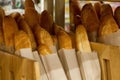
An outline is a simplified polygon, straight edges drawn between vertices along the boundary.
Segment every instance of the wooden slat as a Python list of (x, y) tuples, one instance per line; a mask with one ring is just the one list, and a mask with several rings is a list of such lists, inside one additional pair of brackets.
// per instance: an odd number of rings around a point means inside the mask
[(12, 80), (10, 79), (14, 80), (39, 80), (37, 79), (36, 79), (35, 72), (35, 70), (34, 61), (23, 58), (16, 56), (5, 53), (0, 51), (0, 61), (1, 73), (0, 77), (1, 75), (1, 80)]
[(120, 68), (119, 70), (120, 66), (120, 47), (107, 45), (96, 43), (91, 43), (91, 45), (92, 49), (98, 52), (99, 58), (101, 64), (102, 74), (102, 80), (120, 80)]

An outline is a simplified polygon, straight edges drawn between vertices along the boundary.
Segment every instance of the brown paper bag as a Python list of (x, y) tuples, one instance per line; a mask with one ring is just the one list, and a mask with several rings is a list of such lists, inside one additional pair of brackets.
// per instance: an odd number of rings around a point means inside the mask
[(120, 47), (107, 45), (103, 44), (95, 43), (91, 43), (91, 45), (92, 49), (98, 52), (98, 54), (101, 66), (102, 74), (102, 80), (120, 80), (120, 68), (119, 70), (120, 66)]
[(98, 38), (97, 41), (103, 43), (112, 45), (116, 46), (120, 46), (120, 30), (118, 30), (118, 31), (105, 36)]
[(101, 80), (101, 73), (100, 66), (97, 54), (96, 52), (88, 53), (84, 53), (86, 52), (82, 53), (84, 52), (77, 52), (77, 55), (80, 68), (82, 75), (83, 80)]

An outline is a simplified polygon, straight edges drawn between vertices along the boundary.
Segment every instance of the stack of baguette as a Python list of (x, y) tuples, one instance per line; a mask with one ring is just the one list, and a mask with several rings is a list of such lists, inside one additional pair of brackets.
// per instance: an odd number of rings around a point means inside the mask
[[(72, 32), (72, 31), (69, 33), (65, 31), (62, 27), (58, 25), (54, 22), (52, 17), (46, 10), (40, 13), (37, 12), (34, 7), (34, 2), (33, 4), (32, 0), (25, 0), (25, 14), (21, 15), (20, 13), (16, 12), (9, 14), (11, 15), (5, 16), (4, 11), (1, 7), (0, 10), (0, 46), (5, 43), (5, 50), (11, 53), (13, 53), (17, 50), (19, 50), (23, 48), (31, 48), (31, 50), (38, 50), (39, 52), (40, 53), (44, 55), (51, 54), (52, 52), (50, 48), (52, 46), (56, 46), (54, 45), (58, 44), (58, 49), (63, 49), (61, 48), (69, 49), (76, 48), (77, 51), (87, 52), (91, 52), (91, 49), (89, 44), (90, 36), (89, 38), (86, 36), (95, 31), (97, 32), (96, 38), (97, 37), (99, 37), (107, 35), (117, 31), (119, 28), (119, 10), (120, 12), (119, 7), (116, 9), (114, 16), (113, 15), (112, 9), (110, 5), (108, 4), (96, 3), (94, 6), (90, 3), (85, 4), (81, 10), (78, 5), (75, 5), (76, 1), (71, 5), (73, 6), (72, 11), (80, 10), (78, 12), (72, 12), (72, 14), (74, 13), (74, 16), (78, 16), (78, 14), (80, 18), (80, 22), (75, 23), (76, 25), (76, 30)], [(115, 16), (115, 20), (114, 18)]]

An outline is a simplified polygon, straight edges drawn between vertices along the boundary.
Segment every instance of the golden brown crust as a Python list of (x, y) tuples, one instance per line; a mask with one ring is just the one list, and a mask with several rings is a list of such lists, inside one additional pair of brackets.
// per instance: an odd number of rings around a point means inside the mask
[(53, 33), (53, 19), (51, 15), (49, 14), (47, 10), (45, 10), (41, 13), (40, 22), (40, 26), (46, 30), (51, 34)]
[(31, 44), (30, 40), (28, 36), (25, 32), (21, 30), (21, 31), (16, 32), (14, 37), (15, 45), (15, 50), (19, 50), (23, 48), (31, 48)]
[(117, 23), (119, 26), (120, 29), (120, 6), (116, 8), (114, 14), (115, 19)]
[(15, 19), (16, 23), (18, 19), (18, 18), (22, 15), (18, 12), (14, 12), (10, 14), (11, 17)]
[(99, 37), (107, 35), (117, 31), (119, 28), (112, 15), (107, 15), (105, 16), (103, 17), (105, 18), (102, 18), (101, 22), (98, 33)]
[(34, 4), (32, 0), (25, 0), (25, 8), (34, 8)]
[(59, 48), (62, 49), (63, 48), (68, 49), (72, 49), (72, 41), (70, 37), (65, 31), (61, 30), (60, 30), (57, 35), (58, 39)]
[(5, 43), (6, 47), (14, 47), (14, 36), (15, 32), (19, 31), (18, 30), (18, 27), (14, 19), (10, 16), (5, 16), (3, 22), (3, 30)]
[(5, 15), (4, 11), (0, 6), (0, 44), (3, 44), (4, 43), (3, 34), (3, 20)]
[(100, 2), (96, 2), (94, 5), (94, 8), (98, 17), (99, 19), (100, 17), (100, 13), (101, 3)]
[(63, 27), (59, 26), (58, 25), (54, 23), (53, 25), (54, 33), (56, 36), (59, 31), (60, 30), (64, 30)]
[(97, 30), (99, 26), (99, 20), (95, 11), (91, 3), (87, 4), (85, 4), (82, 9), (81, 14), (82, 23), (85, 27), (88, 32), (92, 32)]
[(40, 44), (38, 48), (38, 51), (40, 55), (47, 55), (52, 53), (52, 52), (47, 45), (43, 44)]
[(74, 49), (76, 45), (75, 42), (75, 34), (72, 32), (70, 32), (69, 35), (72, 41), (72, 46)]
[(25, 20), (32, 29), (36, 24), (39, 24), (39, 16), (36, 10), (32, 8), (29, 8), (25, 9), (24, 20), (25, 18)]
[(90, 45), (89, 42), (87, 35), (87, 33), (83, 25), (78, 25), (76, 29), (75, 38), (76, 36), (76, 47), (77, 51), (86, 52), (90, 53), (91, 51)]
[(100, 10), (100, 21), (104, 16), (109, 15), (113, 15), (112, 7), (108, 4), (102, 4)]
[(55, 35), (51, 35), (51, 36), (53, 40), (53, 44), (56, 45), (58, 43), (57, 36)]
[(19, 17), (18, 25), (20, 29), (27, 33), (30, 39), (31, 44), (32, 48), (32, 50), (35, 50), (37, 46), (36, 43), (34, 36), (32, 32), (32, 31), (29, 26), (22, 17), (20, 19)]
[(34, 28), (34, 35), (36, 38), (36, 42), (37, 40), (38, 45), (43, 44), (47, 45), (48, 47), (53, 46), (53, 41), (51, 36), (46, 30), (42, 28), (38, 25), (37, 24)]

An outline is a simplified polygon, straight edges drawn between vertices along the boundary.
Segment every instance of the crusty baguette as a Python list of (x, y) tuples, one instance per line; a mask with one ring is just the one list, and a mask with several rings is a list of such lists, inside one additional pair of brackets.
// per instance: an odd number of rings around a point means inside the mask
[(44, 29), (42, 28), (38, 25), (37, 24), (34, 28), (34, 35), (36, 38), (36, 42), (37, 40), (38, 45), (43, 44), (47, 45), (48, 47), (53, 46), (53, 41), (51, 35), (48, 33), (50, 32), (48, 32)]
[(57, 36), (55, 35), (51, 35), (51, 36), (53, 40), (53, 44), (56, 45), (58, 43)]
[(46, 30), (50, 33), (52, 34), (53, 32), (53, 19), (51, 15), (49, 14), (47, 10), (45, 10), (41, 13), (40, 22), (40, 26)]
[(91, 3), (87, 3), (89, 4), (85, 4), (82, 9), (81, 13), (81, 17), (82, 21), (81, 19), (83, 25), (84, 25), (86, 29), (88, 32), (92, 32), (97, 30), (99, 26), (99, 20), (97, 15)]
[[(3, 20), (5, 15), (4, 11), (0, 6), (0, 45), (4, 44), (3, 33)], [(1, 45), (0, 47), (2, 47)]]
[(83, 25), (78, 25), (76, 29), (75, 38), (76, 36), (76, 47), (77, 51), (86, 52), (90, 53), (91, 52), (91, 48), (89, 42), (87, 35), (87, 33)]
[(98, 17), (99, 19), (100, 17), (100, 9), (102, 4), (100, 2), (96, 2), (94, 5), (94, 8)]
[(31, 45), (32, 46), (32, 50), (35, 50), (37, 46), (36, 43), (34, 36), (31, 29), (24, 19), (21, 17), (20, 19), (19, 17), (18, 25), (20, 29), (27, 33), (30, 39)]
[(109, 15), (104, 16), (104, 18), (102, 18), (101, 22), (98, 33), (99, 37), (107, 35), (117, 31), (119, 28), (112, 15), (111, 14)]
[(114, 13), (114, 17), (116, 21), (119, 26), (120, 29), (120, 6), (116, 8)]
[(31, 8), (26, 8), (25, 11), (24, 18), (25, 20), (32, 29), (36, 24), (39, 24), (39, 15), (35, 9)]
[(16, 23), (18, 19), (18, 18), (22, 15), (18, 12), (14, 12), (10, 14), (11, 17), (15, 19)]
[(21, 31), (16, 32), (14, 38), (15, 45), (15, 49), (16, 51), (21, 49), (24, 48), (31, 48), (31, 44), (30, 40), (28, 36), (24, 31), (20, 30)]
[(69, 32), (69, 35), (72, 41), (72, 46), (74, 49), (76, 44), (75, 43), (75, 33), (71, 32)]
[(47, 45), (43, 44), (40, 44), (38, 47), (38, 51), (40, 55), (47, 55), (52, 53), (52, 52)]
[(66, 49), (72, 49), (72, 41), (70, 37), (65, 31), (61, 30), (60, 29), (57, 35), (58, 41), (59, 49), (65, 48)]
[(109, 15), (113, 15), (112, 6), (111, 8), (110, 4), (102, 4), (100, 10), (100, 21), (104, 16)]
[(55, 22), (53, 25), (54, 33), (56, 36), (60, 29), (61, 30), (65, 30), (60, 26), (58, 26)]
[(32, 0), (25, 0), (25, 8), (34, 8), (34, 4)]
[(15, 32), (19, 31), (18, 30), (18, 28), (17, 24), (14, 19), (10, 16), (5, 16), (3, 22), (3, 31), (5, 43), (7, 50), (7, 51), (12, 52), (14, 51), (14, 36)]

